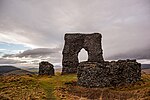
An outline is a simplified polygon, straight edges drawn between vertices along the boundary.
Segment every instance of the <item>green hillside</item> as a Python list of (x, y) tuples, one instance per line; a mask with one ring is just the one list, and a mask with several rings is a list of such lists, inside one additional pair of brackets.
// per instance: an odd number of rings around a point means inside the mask
[(135, 100), (149, 100), (150, 98), (150, 75), (146, 74), (142, 74), (142, 80), (139, 82), (130, 85), (117, 87), (115, 88), (111, 87), (107, 88), (86, 88), (77, 86), (76, 82), (77, 78), (75, 74), (65, 75), (60, 75), (60, 73), (58, 73), (54, 76), (47, 76), (27, 75), (14, 75), (4, 76), (0, 76), (0, 100), (80, 100), (78, 99), (87, 100)]

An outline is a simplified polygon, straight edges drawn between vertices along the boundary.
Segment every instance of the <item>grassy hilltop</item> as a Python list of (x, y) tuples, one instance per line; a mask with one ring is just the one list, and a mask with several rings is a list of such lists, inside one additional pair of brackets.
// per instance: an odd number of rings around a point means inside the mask
[(65, 75), (60, 75), (60, 73), (58, 73), (54, 76), (47, 76), (27, 75), (14, 75), (4, 76), (0, 76), (0, 100), (80, 100), (78, 99), (85, 100), (89, 99), (88, 100), (92, 99), (97, 100), (150, 100), (150, 75), (148, 74), (143, 74), (142, 77), (142, 81), (135, 83), (137, 84), (133, 84), (126, 86), (122, 86), (114, 88), (113, 87), (105, 88), (86, 88), (77, 86), (76, 83), (77, 78), (75, 74)]

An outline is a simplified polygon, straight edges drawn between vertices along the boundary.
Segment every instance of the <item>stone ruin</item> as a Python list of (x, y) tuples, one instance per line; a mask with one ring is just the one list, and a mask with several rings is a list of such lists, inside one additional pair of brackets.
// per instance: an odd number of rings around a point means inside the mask
[[(77, 73), (77, 77), (78, 79), (77, 84), (81, 86), (88, 87), (98, 87), (117, 86), (132, 83), (134, 83), (140, 80), (141, 76), (141, 64), (137, 62), (135, 61), (137, 60), (122, 60), (107, 62), (109, 61), (104, 61), (103, 58), (102, 54), (103, 54), (102, 50), (101, 41), (102, 36), (98, 33), (88, 34), (81, 34), (77, 33), (79, 34), (66, 34), (65, 37), (65, 45), (63, 51), (63, 57), (62, 66), (63, 64), (62, 74)], [(78, 58), (78, 54), (83, 47), (88, 53), (88, 61), (83, 62), (79, 63)]]
[(102, 64), (103, 63), (91, 62), (82, 62), (79, 64), (77, 73), (78, 81), (77, 80), (78, 85), (86, 87), (100, 87), (117, 86), (124, 85), (130, 83), (134, 83), (140, 80), (141, 74), (141, 64), (136, 62), (136, 60), (118, 60), (120, 61), (105, 62)]
[(63, 64), (62, 74), (75, 73), (77, 72), (77, 67), (79, 64), (78, 58), (78, 54), (83, 47), (88, 53), (88, 61), (91, 62), (98, 62), (100, 63), (104, 61), (103, 58), (102, 54), (101, 41), (101, 36), (102, 38), (101, 34), (97, 33), (91, 34), (81, 34), (77, 33), (79, 34), (65, 34), (65, 43), (63, 51), (63, 55), (62, 66)]
[(46, 61), (43, 61), (39, 63), (39, 75), (49, 75), (53, 76), (54, 74), (54, 66), (50, 63)]

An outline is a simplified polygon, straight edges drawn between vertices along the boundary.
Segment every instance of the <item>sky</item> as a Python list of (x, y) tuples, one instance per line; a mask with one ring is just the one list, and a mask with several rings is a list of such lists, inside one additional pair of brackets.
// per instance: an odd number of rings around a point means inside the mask
[[(65, 33), (89, 33), (97, 32), (102, 34), (102, 41), (103, 55), (105, 60), (131, 59), (137, 59), (139, 63), (150, 64), (150, 0), (87, 0), (0, 0), (0, 64), (13, 64), (19, 66), (37, 66), (40, 61), (48, 61), (55, 65), (61, 65), (62, 57), (62, 52), (64, 44), (64, 37)], [(79, 57), (80, 60), (86, 60), (88, 56), (86, 51), (81, 50)]]

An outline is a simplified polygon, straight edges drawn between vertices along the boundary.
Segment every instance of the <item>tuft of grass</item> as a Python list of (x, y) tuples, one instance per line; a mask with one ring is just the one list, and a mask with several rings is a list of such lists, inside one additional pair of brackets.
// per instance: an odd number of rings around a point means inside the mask
[(0, 82), (0, 86), (1, 88), (4, 84), (5, 83)]

